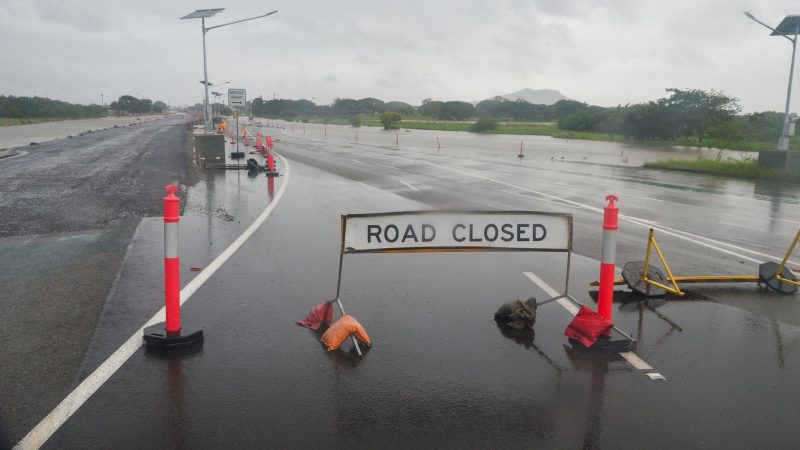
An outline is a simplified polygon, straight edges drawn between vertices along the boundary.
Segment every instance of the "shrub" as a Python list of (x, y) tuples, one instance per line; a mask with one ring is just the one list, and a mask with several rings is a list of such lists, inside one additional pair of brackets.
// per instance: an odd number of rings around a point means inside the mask
[(402, 120), (402, 116), (398, 113), (393, 111), (386, 111), (382, 113), (380, 118), (385, 130), (391, 129), (398, 128), (397, 124)]
[(470, 131), (479, 133), (481, 132), (492, 131), (497, 130), (498, 126), (498, 121), (491, 117), (486, 116), (478, 119), (475, 123), (470, 126)]

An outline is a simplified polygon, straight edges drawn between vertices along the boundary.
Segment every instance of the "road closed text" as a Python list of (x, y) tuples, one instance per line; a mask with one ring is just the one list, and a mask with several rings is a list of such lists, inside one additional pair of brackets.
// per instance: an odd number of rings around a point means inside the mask
[(366, 251), (404, 251), (434, 249), (442, 250), (472, 248), (491, 249), (566, 250), (569, 246), (571, 217), (565, 214), (533, 213), (487, 213), (481, 212), (445, 213), (432, 212), (428, 213), (396, 213), (342, 216), (345, 222), (344, 249), (351, 252)]
[[(509, 242), (515, 241), (520, 242), (534, 242), (544, 240), (548, 232), (543, 224), (511, 223), (496, 224), (492, 223), (481, 225), (459, 223), (452, 226), (451, 232), (453, 242), (468, 242), (472, 243), (483, 242), (491, 243), (496, 241)], [(436, 228), (430, 224), (407, 224), (402, 231), (396, 224), (383, 225), (377, 224), (367, 224), (367, 243), (426, 243), (433, 242), (438, 234)]]

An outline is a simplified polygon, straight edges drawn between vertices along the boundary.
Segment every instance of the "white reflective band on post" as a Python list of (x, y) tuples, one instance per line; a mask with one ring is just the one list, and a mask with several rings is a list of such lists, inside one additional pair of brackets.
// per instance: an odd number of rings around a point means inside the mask
[(615, 264), (616, 254), (616, 246), (617, 234), (616, 230), (604, 230), (602, 237), (602, 245), (601, 262), (607, 264)]
[(178, 250), (179, 235), (178, 234), (179, 226), (178, 222), (166, 222), (164, 225), (164, 242), (165, 258), (175, 258), (179, 257)]

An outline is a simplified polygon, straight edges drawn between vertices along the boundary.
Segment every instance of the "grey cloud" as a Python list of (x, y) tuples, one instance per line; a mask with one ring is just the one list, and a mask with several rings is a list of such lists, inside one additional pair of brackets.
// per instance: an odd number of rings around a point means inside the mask
[[(271, 1), (229, 0), (223, 14), (209, 20), (210, 26), (276, 9), (281, 12), (269, 18), (211, 31), (208, 35), (209, 78), (213, 82), (229, 81), (255, 95), (312, 98), (324, 104), (336, 97), (376, 97), (417, 103), (424, 97), (473, 100), (526, 87), (558, 89), (580, 100), (607, 106), (662, 97), (665, 87), (722, 88), (741, 99), (745, 110), (782, 109), (791, 47), (741, 15), (746, 8), (769, 23), (776, 23), (786, 14), (795, 13), (793, 2), (749, 3), (742, 0), (673, 0), (667, 4), (656, 0), (520, 0), (408, 1), (397, 4), (351, 0), (324, 3), (317, 0)], [(119, 2), (96, 0), (6, 0), (0, 12), (0, 38), (15, 50), (5, 54), (0, 83), (5, 94), (57, 93), (70, 102), (97, 102), (102, 91), (107, 101), (128, 92), (181, 104), (196, 103), (203, 95), (199, 21), (182, 21), (177, 18), (201, 6), (190, 0)]]

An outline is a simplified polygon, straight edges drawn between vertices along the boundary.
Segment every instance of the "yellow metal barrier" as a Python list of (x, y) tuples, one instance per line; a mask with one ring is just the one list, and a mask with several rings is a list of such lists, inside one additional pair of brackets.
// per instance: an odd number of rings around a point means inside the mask
[[(649, 231), (648, 242), (645, 259), (644, 272), (641, 279), (645, 282), (663, 289), (674, 294), (681, 296), (686, 295), (680, 288), (654, 237), (654, 232), (652, 228)], [(652, 280), (648, 277), (650, 256), (652, 247), (653, 249), (654, 247), (667, 273), (668, 278), (671, 282), (674, 288), (671, 288), (659, 282)]]
[[(792, 272), (785, 267), (800, 239), (800, 232), (799, 230), (780, 264), (766, 262), (761, 266), (762, 274), (753, 276), (743, 275), (723, 276), (674, 276), (669, 265), (654, 236), (654, 230), (650, 228), (649, 232), (645, 257), (642, 273), (638, 278), (643, 282), (679, 296), (684, 296), (685, 292), (681, 289), (680, 284), (711, 283), (737, 283), (742, 282), (763, 283), (776, 290), (786, 293), (791, 293), (797, 289), (780, 286), (781, 282), (793, 286), (800, 287), (800, 279), (784, 277), (784, 272), (789, 276), (793, 276)], [(650, 264), (653, 248), (666, 271), (666, 283), (655, 280), (649, 277), (650, 270)], [(635, 291), (647, 295), (653, 295), (643, 291), (639, 288), (632, 286), (632, 281), (622, 278), (613, 280), (615, 285), (623, 285), (627, 284)], [(599, 281), (592, 281), (589, 286), (599, 286)], [(777, 270), (772, 274), (772, 266), (777, 266)], [(659, 278), (664, 277), (658, 271)], [(774, 280), (778, 280), (777, 287)], [(639, 263), (627, 263), (631, 264), (641, 264)]]
[(800, 282), (783, 277), (782, 274), (783, 271), (789, 258), (793, 252), (797, 244), (800, 239), (800, 232), (799, 230), (788, 250), (776, 271), (776, 278), (781, 281), (795, 286), (800, 286)]

